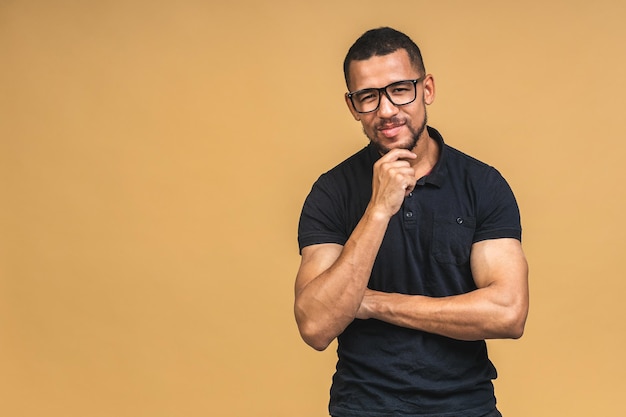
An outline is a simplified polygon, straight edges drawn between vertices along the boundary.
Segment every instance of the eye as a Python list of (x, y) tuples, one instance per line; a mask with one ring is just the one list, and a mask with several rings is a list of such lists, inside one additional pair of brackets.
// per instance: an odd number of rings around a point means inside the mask
[(412, 86), (410, 83), (404, 82), (400, 82), (402, 83), (395, 84), (389, 87), (392, 94), (403, 94), (412, 91)]
[(360, 102), (364, 103), (365, 102), (371, 102), (377, 100), (377, 91), (375, 90), (363, 90), (365, 91), (358, 92), (354, 95), (356, 99)]
[(394, 94), (401, 94), (405, 93), (409, 91), (408, 88), (404, 87), (397, 87), (392, 90), (393, 95)]

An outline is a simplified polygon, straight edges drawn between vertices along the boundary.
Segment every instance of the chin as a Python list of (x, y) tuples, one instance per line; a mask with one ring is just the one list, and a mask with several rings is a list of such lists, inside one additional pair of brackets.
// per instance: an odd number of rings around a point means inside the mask
[[(418, 138), (411, 138), (404, 140), (399, 140), (386, 144), (382, 143), (382, 140), (372, 140), (370, 137), (370, 142), (378, 149), (381, 154), (385, 154), (394, 149), (404, 149), (412, 151), (415, 147), (417, 143)], [(390, 142), (389, 139), (386, 139), (387, 142)]]

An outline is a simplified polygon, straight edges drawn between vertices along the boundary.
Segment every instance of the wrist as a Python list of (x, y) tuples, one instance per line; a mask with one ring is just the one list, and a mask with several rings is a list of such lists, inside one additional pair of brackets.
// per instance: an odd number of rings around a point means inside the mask
[(370, 203), (367, 207), (364, 216), (370, 220), (375, 222), (388, 223), (394, 213), (390, 213), (382, 207)]

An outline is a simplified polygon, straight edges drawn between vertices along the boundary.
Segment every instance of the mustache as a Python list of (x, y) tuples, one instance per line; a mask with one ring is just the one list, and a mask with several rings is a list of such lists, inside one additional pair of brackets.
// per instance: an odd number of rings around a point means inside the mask
[(377, 123), (376, 128), (378, 130), (391, 128), (403, 125), (407, 122), (406, 121), (405, 119), (400, 117), (395, 116), (393, 117), (388, 119), (384, 119)]

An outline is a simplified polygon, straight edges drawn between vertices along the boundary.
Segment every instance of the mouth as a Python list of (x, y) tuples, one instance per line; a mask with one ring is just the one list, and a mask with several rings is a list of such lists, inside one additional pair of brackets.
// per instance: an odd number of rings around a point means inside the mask
[(396, 136), (400, 131), (404, 125), (405, 124), (393, 124), (389, 125), (383, 125), (379, 127), (378, 126), (378, 131), (382, 133), (385, 137), (390, 138)]

